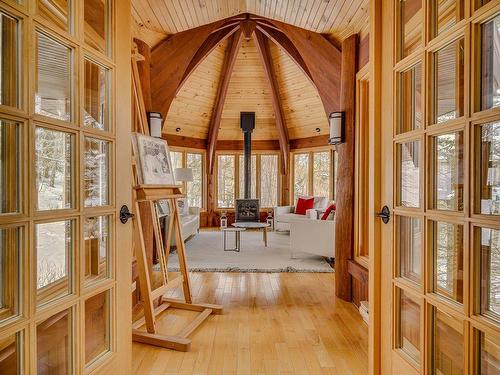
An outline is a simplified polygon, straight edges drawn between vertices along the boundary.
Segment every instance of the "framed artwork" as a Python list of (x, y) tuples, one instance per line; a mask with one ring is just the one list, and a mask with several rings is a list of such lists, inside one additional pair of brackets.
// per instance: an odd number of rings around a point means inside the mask
[(132, 138), (134, 150), (134, 154), (136, 157), (139, 184), (164, 185), (176, 185), (168, 144), (165, 140), (148, 136), (138, 133), (133, 133)]

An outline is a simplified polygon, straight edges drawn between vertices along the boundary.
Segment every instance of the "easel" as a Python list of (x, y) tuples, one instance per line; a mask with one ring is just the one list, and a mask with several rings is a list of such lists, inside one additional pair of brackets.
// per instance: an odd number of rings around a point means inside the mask
[[(143, 299), (144, 317), (133, 323), (133, 341), (181, 351), (189, 351), (191, 342), (188, 337), (210, 314), (221, 314), (223, 310), (221, 306), (209, 304), (193, 304), (188, 271), (185, 254), (185, 247), (182, 237), (179, 212), (177, 206), (177, 199), (184, 197), (178, 186), (146, 185), (139, 185), (134, 188), (134, 229), (139, 249), (137, 260), (141, 293)], [(153, 219), (153, 230), (161, 269), (162, 285), (155, 290), (151, 290), (151, 280), (142, 230), (141, 218), (139, 212), (139, 202), (149, 202)], [(157, 332), (156, 321), (158, 315), (168, 309), (169, 307), (200, 312), (196, 318), (174, 336), (166, 336)], [(165, 248), (160, 232), (160, 226), (155, 204), (159, 200), (169, 201), (172, 218), (169, 223), (168, 233)], [(167, 265), (172, 229), (175, 235), (181, 275), (172, 280), (168, 280)], [(174, 299), (164, 299), (163, 296), (168, 290), (182, 283), (183, 287), (184, 300)], [(155, 309), (153, 301), (158, 298), (158, 305)], [(145, 324), (146, 332), (138, 329)]]

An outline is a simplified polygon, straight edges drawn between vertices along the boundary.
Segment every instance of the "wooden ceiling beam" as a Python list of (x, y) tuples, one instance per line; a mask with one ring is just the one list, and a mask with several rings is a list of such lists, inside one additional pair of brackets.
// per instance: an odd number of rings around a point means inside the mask
[(208, 168), (209, 174), (213, 174), (216, 147), (222, 113), (229, 84), (236, 59), (242, 41), (243, 33), (239, 28), (229, 41), (226, 52), (220, 76), (220, 80), (213, 111), (209, 127), (208, 138)]
[(152, 100), (153, 110), (161, 112), (164, 119), (166, 118), (171, 104), (181, 85), (198, 64), (213, 50), (220, 41), (229, 36), (231, 31), (235, 32), (230, 28), (222, 29), (212, 34), (212, 32), (229, 22), (233, 22), (233, 18), (230, 18), (171, 35), (166, 39), (153, 48), (151, 55), (151, 75), (152, 79), (151, 86)]
[(275, 120), (278, 132), (278, 136), (279, 140), (283, 163), (282, 164), (283, 174), (288, 174), (289, 161), (288, 163), (290, 149), (289, 142), (288, 130), (285, 122), (283, 109), (281, 103), (278, 84), (273, 67), (272, 59), (269, 47), (268, 40), (261, 31), (255, 30), (253, 34), (253, 37), (258, 50), (271, 91), (272, 104), (275, 116)]
[(287, 54), (297, 65), (308, 78), (314, 85), (314, 82), (309, 71), (309, 69), (305, 63), (302, 57), (291, 41), (288, 39), (286, 35), (273, 26), (266, 24), (258, 22), (257, 25), (257, 29), (260, 31), (276, 44), (278, 46), (282, 48)]

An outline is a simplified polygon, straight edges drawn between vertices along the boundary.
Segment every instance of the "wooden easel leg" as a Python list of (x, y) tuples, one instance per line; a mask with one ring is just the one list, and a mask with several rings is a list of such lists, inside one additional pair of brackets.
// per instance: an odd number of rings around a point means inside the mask
[(177, 251), (179, 260), (179, 265), (180, 271), (184, 279), (183, 282), (183, 289), (185, 301), (188, 303), (192, 303), (192, 297), (191, 293), (189, 276), (185, 254), (185, 247), (184, 242), (182, 238), (181, 223), (180, 216), (177, 207), (177, 199), (174, 199), (173, 205), (174, 221), (174, 227), (176, 238)]

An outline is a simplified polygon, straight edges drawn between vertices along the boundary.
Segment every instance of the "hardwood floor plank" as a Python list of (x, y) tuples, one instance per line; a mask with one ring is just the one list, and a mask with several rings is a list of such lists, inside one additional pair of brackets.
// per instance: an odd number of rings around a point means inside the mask
[[(368, 329), (362, 320), (354, 305), (335, 298), (334, 287), (334, 274), (300, 273), (193, 273), (191, 278), (194, 301), (224, 305), (224, 315), (211, 315), (190, 337), (192, 341), (191, 351), (184, 353), (167, 350), (137, 343), (133, 343), (133, 370), (135, 374), (154, 375), (194, 374), (203, 375), (247, 374), (252, 375), (272, 374), (283, 375), (317, 374), (322, 375), (362, 375), (368, 373)], [(174, 334), (191, 322), (197, 313), (183, 310), (167, 310), (158, 320), (159, 331), (163, 334)], [(182, 298), (182, 287), (167, 292), (168, 298)]]

